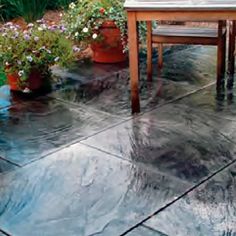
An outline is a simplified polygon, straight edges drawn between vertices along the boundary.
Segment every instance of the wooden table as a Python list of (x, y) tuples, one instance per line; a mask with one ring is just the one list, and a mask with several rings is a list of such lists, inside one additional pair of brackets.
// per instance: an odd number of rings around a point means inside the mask
[(128, 29), (129, 47), (130, 69), (131, 98), (132, 108), (132, 112), (135, 113), (140, 112), (139, 89), (139, 46), (138, 42), (139, 40), (137, 30), (139, 21), (146, 21), (148, 25), (153, 21), (159, 20), (176, 21), (208, 21), (231, 20), (236, 20), (236, 0), (145, 0), (126, 0), (125, 4), (125, 8), (128, 14)]

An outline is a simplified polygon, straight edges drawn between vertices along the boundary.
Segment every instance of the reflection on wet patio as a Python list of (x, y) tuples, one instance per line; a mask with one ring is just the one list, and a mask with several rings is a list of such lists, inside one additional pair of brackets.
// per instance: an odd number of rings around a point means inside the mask
[[(236, 186), (235, 170), (236, 166), (236, 134), (235, 90), (233, 86), (217, 92), (215, 86), (215, 48), (196, 46), (192, 47), (173, 47), (166, 49), (164, 56), (165, 64), (162, 72), (156, 70), (153, 83), (146, 82), (145, 57), (142, 56), (140, 90), (142, 113), (132, 117), (130, 107), (129, 72), (127, 63), (120, 65), (95, 65), (86, 62), (74, 65), (67, 72), (54, 68), (54, 74), (58, 78), (53, 90), (49, 95), (29, 99), (11, 95), (7, 86), (0, 87), (0, 235), (24, 236), (29, 235), (40, 236), (68, 235), (85, 236), (93, 235), (164, 236), (236, 235), (235, 220), (236, 202), (234, 198)], [(156, 66), (157, 57), (153, 61)]]

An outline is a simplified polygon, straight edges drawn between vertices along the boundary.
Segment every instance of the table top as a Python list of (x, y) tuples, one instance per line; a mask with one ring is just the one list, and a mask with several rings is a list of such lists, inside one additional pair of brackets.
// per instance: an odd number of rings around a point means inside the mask
[(205, 10), (236, 10), (236, 0), (126, 0), (124, 5), (125, 9), (130, 10), (166, 10), (170, 11), (181, 10), (200, 10), (198, 11)]

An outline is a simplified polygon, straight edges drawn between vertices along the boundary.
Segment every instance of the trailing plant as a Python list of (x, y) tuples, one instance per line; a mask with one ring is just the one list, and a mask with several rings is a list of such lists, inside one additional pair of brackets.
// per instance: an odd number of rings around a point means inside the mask
[[(74, 40), (80, 42), (83, 47), (87, 47), (91, 43), (95, 41), (101, 41), (102, 37), (100, 34), (99, 30), (103, 23), (107, 21), (113, 21), (120, 30), (121, 34), (121, 38), (124, 49), (124, 51), (128, 50), (127, 41), (127, 14), (124, 8), (124, 0), (78, 0), (69, 4), (69, 10), (65, 13), (64, 18), (64, 22), (67, 28), (69, 36)], [(146, 25), (143, 21), (139, 25), (139, 33), (141, 42), (144, 42), (146, 39)]]
[(121, 34), (121, 38), (124, 48), (126, 48), (127, 42), (127, 18), (126, 13), (123, 7), (123, 0), (78, 0), (77, 2), (73, 2), (69, 5), (69, 9), (65, 15), (64, 20), (68, 30), (69, 35), (74, 39), (86, 45), (94, 41), (102, 40), (102, 36), (100, 35), (99, 30), (103, 23), (107, 21), (113, 21), (120, 30)]
[(28, 25), (27, 29), (23, 31), (18, 25), (15, 25), (10, 22), (5, 24), (1, 29), (0, 38), (0, 64), (5, 70), (7, 74), (17, 73), (22, 84), (26, 84), (32, 69), (37, 69), (43, 74), (47, 75), (50, 71), (50, 66), (57, 64), (63, 66), (67, 66), (73, 59), (73, 51), (78, 50), (64, 34), (65, 30), (64, 26), (59, 26), (55, 25), (49, 26), (45, 25), (43, 21), (38, 21), (38, 23)]

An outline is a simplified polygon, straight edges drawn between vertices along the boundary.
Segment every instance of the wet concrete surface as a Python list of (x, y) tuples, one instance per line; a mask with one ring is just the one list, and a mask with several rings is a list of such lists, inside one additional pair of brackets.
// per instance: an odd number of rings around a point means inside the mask
[(165, 236), (165, 235), (151, 228), (148, 228), (143, 225), (144, 226), (140, 226), (133, 230), (129, 233), (128, 232), (127, 236)]
[(236, 226), (235, 222), (236, 216), (236, 202), (235, 198), (236, 190), (236, 165), (234, 164), (233, 166), (223, 171), (216, 176), (175, 203), (165, 210), (161, 212), (156, 216), (155, 216), (145, 223), (148, 226), (158, 230), (165, 235), (180, 235), (184, 236), (207, 235), (228, 235), (232, 236), (236, 235)]
[(7, 232), (14, 235), (29, 235), (33, 231), (35, 236), (44, 235), (119, 235), (151, 213), (155, 207), (161, 208), (187, 190), (190, 186), (190, 184), (182, 182), (169, 176), (158, 173), (141, 165), (129, 163), (112, 157), (107, 154), (79, 144), (75, 144), (31, 165), (5, 175), (1, 177), (0, 190), (0, 213), (1, 211), (0, 223)]
[[(90, 236), (94, 235), (115, 236), (121, 235), (136, 236), (166, 236), (179, 235), (208, 236), (236, 235), (235, 194), (236, 183), (235, 178), (236, 147), (235, 88), (231, 87), (217, 92), (215, 85), (216, 71), (216, 49), (209, 47), (179, 47), (166, 48), (164, 58), (165, 63), (162, 73), (154, 67), (153, 82), (146, 82), (145, 61), (142, 54), (141, 65), (140, 93), (142, 114), (132, 116), (130, 106), (129, 71), (126, 63), (119, 65), (107, 65), (83, 63), (73, 65), (67, 71), (54, 68), (54, 74), (57, 79), (52, 92), (47, 95), (31, 99), (11, 95), (7, 86), (0, 87), (0, 234), (15, 236), (61, 236)], [(156, 67), (157, 58), (155, 54), (153, 61)]]
[(13, 105), (3, 110), (0, 114), (1, 135), (0, 142), (0, 156), (5, 159), (22, 166), (30, 162), (56, 150), (56, 149), (69, 144), (75, 141), (91, 135), (99, 131), (115, 124), (122, 120), (98, 111), (94, 111), (84, 106), (77, 107), (60, 101), (49, 98), (42, 98), (35, 101), (30, 101)]
[[(124, 123), (81, 142), (93, 147), (98, 148), (124, 159), (127, 159), (132, 162), (140, 162), (158, 170), (190, 182), (198, 182), (234, 159), (235, 155), (235, 146), (228, 136), (221, 131), (217, 126), (222, 122), (217, 118), (211, 117), (203, 113), (199, 113), (188, 107), (171, 103)], [(236, 126), (234, 122), (227, 122), (222, 129), (230, 129), (232, 133), (235, 133)]]

